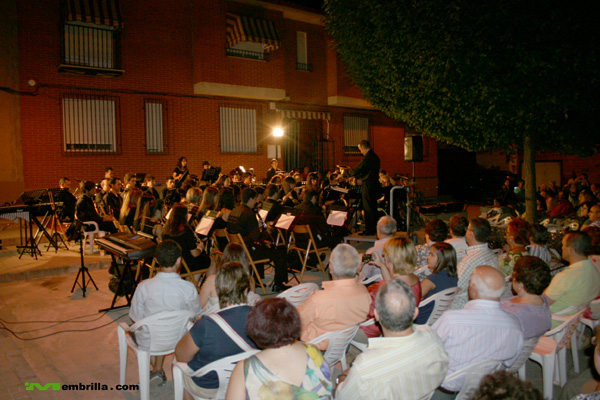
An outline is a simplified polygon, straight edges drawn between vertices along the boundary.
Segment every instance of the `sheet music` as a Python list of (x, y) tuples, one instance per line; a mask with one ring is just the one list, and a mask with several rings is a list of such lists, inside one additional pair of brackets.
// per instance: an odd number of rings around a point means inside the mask
[(209, 233), (216, 219), (203, 217), (197, 225), (195, 231), (197, 233), (201, 235), (208, 236)]
[(288, 230), (293, 222), (295, 218), (295, 216), (290, 214), (282, 214), (275, 224), (275, 227), (286, 230)]
[(334, 226), (343, 226), (347, 215), (347, 211), (332, 210), (328, 216), (326, 222), (328, 224)]
[[(268, 214), (268, 210), (263, 209), (259, 209), (261, 210), (258, 210), (258, 213), (264, 222), (266, 219)], [(260, 221), (259, 222), (260, 224)]]

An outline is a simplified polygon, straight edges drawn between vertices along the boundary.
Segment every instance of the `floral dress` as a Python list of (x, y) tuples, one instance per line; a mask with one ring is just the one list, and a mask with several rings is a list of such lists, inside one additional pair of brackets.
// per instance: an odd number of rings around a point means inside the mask
[(321, 352), (315, 347), (309, 344), (304, 344), (307, 354), (307, 364), (304, 378), (300, 387), (280, 380), (280, 378), (273, 374), (256, 356), (252, 356), (244, 361), (244, 371), (247, 399), (260, 400), (303, 400), (332, 399), (331, 395), (332, 387), (330, 377), (330, 369)]
[(520, 257), (529, 255), (528, 251), (521, 252), (509, 251), (506, 253), (504, 253), (499, 256), (499, 260), (498, 267), (501, 272), (506, 276), (512, 275), (513, 269), (516, 262)]

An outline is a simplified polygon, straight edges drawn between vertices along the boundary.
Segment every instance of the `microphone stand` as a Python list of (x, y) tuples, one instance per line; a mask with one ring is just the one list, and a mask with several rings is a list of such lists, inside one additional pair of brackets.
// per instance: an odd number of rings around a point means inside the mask
[[(84, 264), (83, 241), (84, 235), (82, 231), (83, 225), (82, 223), (79, 229), (80, 258), (81, 262), (80, 267), (72, 288), (71, 292), (72, 294), (77, 284), (82, 290), (84, 299), (86, 296), (86, 289), (90, 281), (98, 291), (98, 288), (90, 274), (88, 268)], [(89, 281), (86, 284), (86, 274)], [(78, 280), (81, 275), (81, 284)]]

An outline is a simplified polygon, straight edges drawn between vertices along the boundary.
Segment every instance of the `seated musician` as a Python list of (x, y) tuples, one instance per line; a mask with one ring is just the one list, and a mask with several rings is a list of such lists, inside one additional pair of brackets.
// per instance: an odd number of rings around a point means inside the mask
[(282, 188), (279, 193), (279, 196), (281, 200), (282, 205), (286, 207), (294, 207), (300, 203), (297, 192), (295, 190), (296, 186), (296, 182), (294, 178), (288, 176), (288, 177), (284, 178), (282, 182)]
[[(118, 231), (113, 222), (114, 216), (109, 216), (101, 217), (96, 211), (92, 197), (95, 195), (95, 186), (94, 182), (88, 181), (81, 181), (81, 190), (83, 194), (76, 204), (75, 213), (78, 220), (84, 222), (93, 221), (97, 223), (100, 230), (107, 232), (114, 233)], [(94, 228), (90, 226), (87, 226), (86, 230), (93, 230)]]
[(208, 161), (204, 161), (203, 164), (203, 173), (201, 179), (201, 180), (210, 184), (214, 183), (218, 178), (217, 169), (211, 166), (210, 162)]
[[(258, 221), (253, 210), (257, 196), (255, 191), (251, 188), (246, 188), (241, 191), (242, 199), (242, 204), (232, 210), (227, 221), (227, 230), (231, 235), (240, 233), (253, 259), (269, 259), (275, 264), (275, 274), (273, 284), (273, 291), (278, 292), (290, 288), (284, 284), (287, 280), (287, 269), (284, 250), (270, 247), (261, 240), (262, 235), (259, 229)], [(259, 264), (257, 267), (261, 279), (264, 278), (264, 264)], [(268, 236), (267, 232), (263, 233)]]
[(215, 186), (210, 186), (205, 188), (202, 196), (202, 200), (194, 217), (199, 221), (209, 211), (215, 210), (217, 206), (219, 190)]
[(182, 256), (191, 272), (209, 268), (211, 261), (209, 255), (204, 251), (204, 247), (202, 243), (198, 238), (195, 233), (187, 223), (188, 210), (185, 205), (178, 203), (172, 206), (169, 218), (162, 231), (162, 236), (163, 240), (171, 239), (178, 243), (182, 250)]
[(270, 185), (271, 183), (274, 184), (281, 185), (282, 183), (283, 177), (281, 174), (277, 174), (273, 176), (268, 182)]
[(274, 175), (275, 176), (278, 172), (278, 163), (277, 159), (272, 159), (271, 162), (271, 168), (267, 170), (267, 178), (266, 176), (267, 182), (270, 182)]
[(305, 190), (310, 190), (310, 189), (314, 190), (318, 193), (320, 193), (321, 189), (321, 178), (318, 172), (312, 172), (307, 175), (309, 176), (308, 177), (306, 183)]
[(105, 198), (109, 190), (109, 178), (105, 178), (100, 181), (100, 190), (95, 196), (95, 202), (98, 209), (106, 210), (106, 207)]
[(250, 172), (244, 172), (241, 176), (242, 183), (247, 186), (251, 186), (253, 183), (253, 174)]
[(126, 173), (123, 180), (124, 192), (126, 192), (134, 188), (136, 188), (136, 174), (134, 173)]
[(123, 201), (121, 195), (121, 181), (117, 178), (111, 178), (109, 181), (109, 190), (105, 198), (105, 210), (108, 215), (113, 215), (117, 220), (120, 216), (120, 213)]
[[(219, 213), (212, 227), (211, 232), (217, 230), (225, 229), (227, 226), (227, 222), (231, 211), (235, 208), (234, 193), (233, 189), (230, 187), (224, 187), (219, 191), (216, 209)], [(220, 251), (223, 251), (228, 243), (227, 237), (221, 237), (217, 236), (217, 246)]]
[(159, 199), (160, 197), (158, 192), (155, 187), (156, 183), (155, 177), (152, 175), (147, 175), (143, 184), (142, 185), (142, 190), (150, 194), (155, 198), (153, 199)]
[(179, 189), (187, 178), (189, 174), (189, 170), (187, 165), (187, 161), (186, 157), (180, 157), (174, 170), (172, 176), (176, 188)]
[[(321, 209), (317, 204), (317, 191), (310, 189), (304, 191), (303, 196), (303, 202), (294, 208), (298, 209), (303, 211), (297, 218), (295, 222), (296, 225), (309, 225), (314, 238), (318, 247), (331, 246), (331, 227), (327, 223)], [(302, 235), (296, 235), (296, 244), (300, 247), (306, 247), (309, 238), (303, 238)]]
[(77, 199), (75, 197), (70, 191), (71, 182), (69, 178), (64, 177), (60, 179), (59, 184), (60, 191), (57, 196), (54, 200), (57, 202), (61, 202), (63, 203), (62, 207), (58, 207), (57, 214), (60, 221), (68, 223), (74, 221), (75, 217), (75, 211)]
[(276, 221), (284, 210), (284, 208), (279, 201), (279, 191), (277, 185), (273, 184), (269, 184), (265, 190), (265, 195), (266, 199), (263, 204), (269, 204), (270, 207), (264, 222), (269, 223)]
[(125, 193), (122, 206), (120, 211), (119, 218), (119, 223), (124, 226), (132, 228), (134, 224), (135, 217), (137, 209), (137, 204), (139, 199), (142, 195), (142, 191), (139, 189), (134, 187)]
[(162, 198), (166, 205), (169, 206), (179, 202), (181, 199), (179, 192), (175, 186), (174, 178), (169, 177), (166, 181), (166, 188), (162, 192)]

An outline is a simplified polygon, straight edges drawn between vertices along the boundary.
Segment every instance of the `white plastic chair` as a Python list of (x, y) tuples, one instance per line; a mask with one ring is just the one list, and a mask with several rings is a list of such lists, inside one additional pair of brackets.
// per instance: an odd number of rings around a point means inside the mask
[(379, 281), (383, 279), (382, 275), (380, 274), (376, 274), (369, 278), (366, 278), (360, 281), (360, 283), (366, 286), (367, 285), (371, 283)]
[(231, 374), (237, 363), (259, 352), (261, 350), (252, 350), (224, 358), (213, 362), (195, 371), (191, 370), (186, 363), (178, 362), (174, 359), (173, 366), (173, 376), (174, 382), (175, 400), (182, 400), (185, 389), (195, 400), (204, 400), (204, 398), (193, 395), (188, 388), (188, 384), (184, 379), (184, 375), (191, 377), (199, 377), (207, 374), (212, 371), (216, 372), (218, 376), (219, 386), (216, 395), (212, 398), (218, 400), (225, 399), (227, 389)]
[(347, 369), (346, 352), (352, 340), (356, 334), (358, 329), (358, 325), (354, 325), (340, 331), (328, 332), (310, 341), (309, 344), (316, 344), (324, 340), (329, 340), (328, 347), (324, 354), (324, 357), (332, 370), (336, 362), (341, 362), (343, 372)]
[[(570, 341), (572, 349), (572, 354), (575, 372), (579, 374), (579, 363), (577, 351), (577, 340), (574, 334), (578, 324), (586, 310), (585, 307), (576, 313), (570, 316), (564, 317), (553, 315), (553, 319), (564, 321), (561, 325), (547, 332), (542, 336), (529, 357), (529, 359), (538, 363), (542, 366), (543, 380), (543, 394), (545, 399), (553, 399), (553, 386), (555, 377), (558, 381), (558, 384), (562, 387), (567, 383), (567, 372), (566, 345)], [(519, 377), (525, 377), (526, 373), (526, 364), (523, 364), (519, 373)]]
[(285, 298), (288, 302), (297, 307), (302, 304), (314, 293), (319, 289), (318, 285), (314, 283), (302, 283), (284, 291), (276, 296), (280, 298)]
[[(592, 332), (592, 336), (593, 335), (595, 330), (598, 325), (600, 325), (600, 320), (589, 318), (582, 317), (580, 324), (578, 328), (580, 329), (580, 335), (579, 333), (578, 343), (581, 343), (582, 338), (585, 331), (586, 326), (590, 328)], [(593, 300), (590, 304), (590, 308), (592, 305), (596, 305), (600, 304), (600, 299), (595, 299), (597, 300)]]
[(454, 299), (460, 291), (460, 287), (452, 287), (454, 288), (449, 288), (437, 293), (430, 297), (420, 303), (419, 308), (420, 309), (430, 303), (435, 301), (434, 307), (428, 319), (424, 325), (428, 325), (431, 326), (442, 314), (445, 311), (450, 307)]
[[(355, 340), (351, 340), (351, 345), (358, 349), (358, 350), (362, 352), (366, 350), (368, 347), (368, 343), (362, 343)], [(359, 329), (360, 327), (369, 326), (375, 324), (375, 322), (374, 318), (371, 318), (366, 321), (360, 324), (359, 325)]]
[(94, 253), (94, 239), (96, 234), (99, 238), (106, 235), (106, 232), (100, 230), (98, 224), (94, 221), (86, 221), (81, 223), (85, 224), (83, 225), (93, 226), (95, 230), (89, 231), (83, 231), (84, 236), (84, 240), (83, 247), (85, 247), (87, 241), (89, 244), (89, 253)]
[(521, 380), (525, 381), (525, 370), (524, 365), (528, 359), (541, 337), (535, 337), (529, 339), (524, 342), (523, 348), (521, 352), (516, 360), (506, 371), (510, 373), (518, 373)]
[[(176, 311), (167, 311), (156, 314), (137, 322), (130, 326), (123, 322), (117, 324), (117, 331), (119, 344), (120, 364), (120, 384), (125, 385), (127, 361), (128, 347), (136, 354), (138, 361), (138, 368), (140, 383), (140, 396), (142, 400), (149, 400), (149, 391), (150, 357), (164, 355), (173, 353), (178, 342), (185, 335), (188, 322), (195, 317), (193, 312), (185, 310), (180, 310)], [(150, 336), (150, 345), (147, 349), (139, 348), (128, 333), (136, 331), (144, 326), (148, 329)]]
[(465, 381), (461, 389), (454, 400), (464, 400), (471, 399), (473, 395), (479, 387), (481, 380), (487, 375), (496, 371), (500, 366), (502, 362), (495, 360), (484, 360), (471, 365), (447, 375), (441, 385), (443, 387), (444, 383), (452, 381), (459, 378), (464, 377)]

